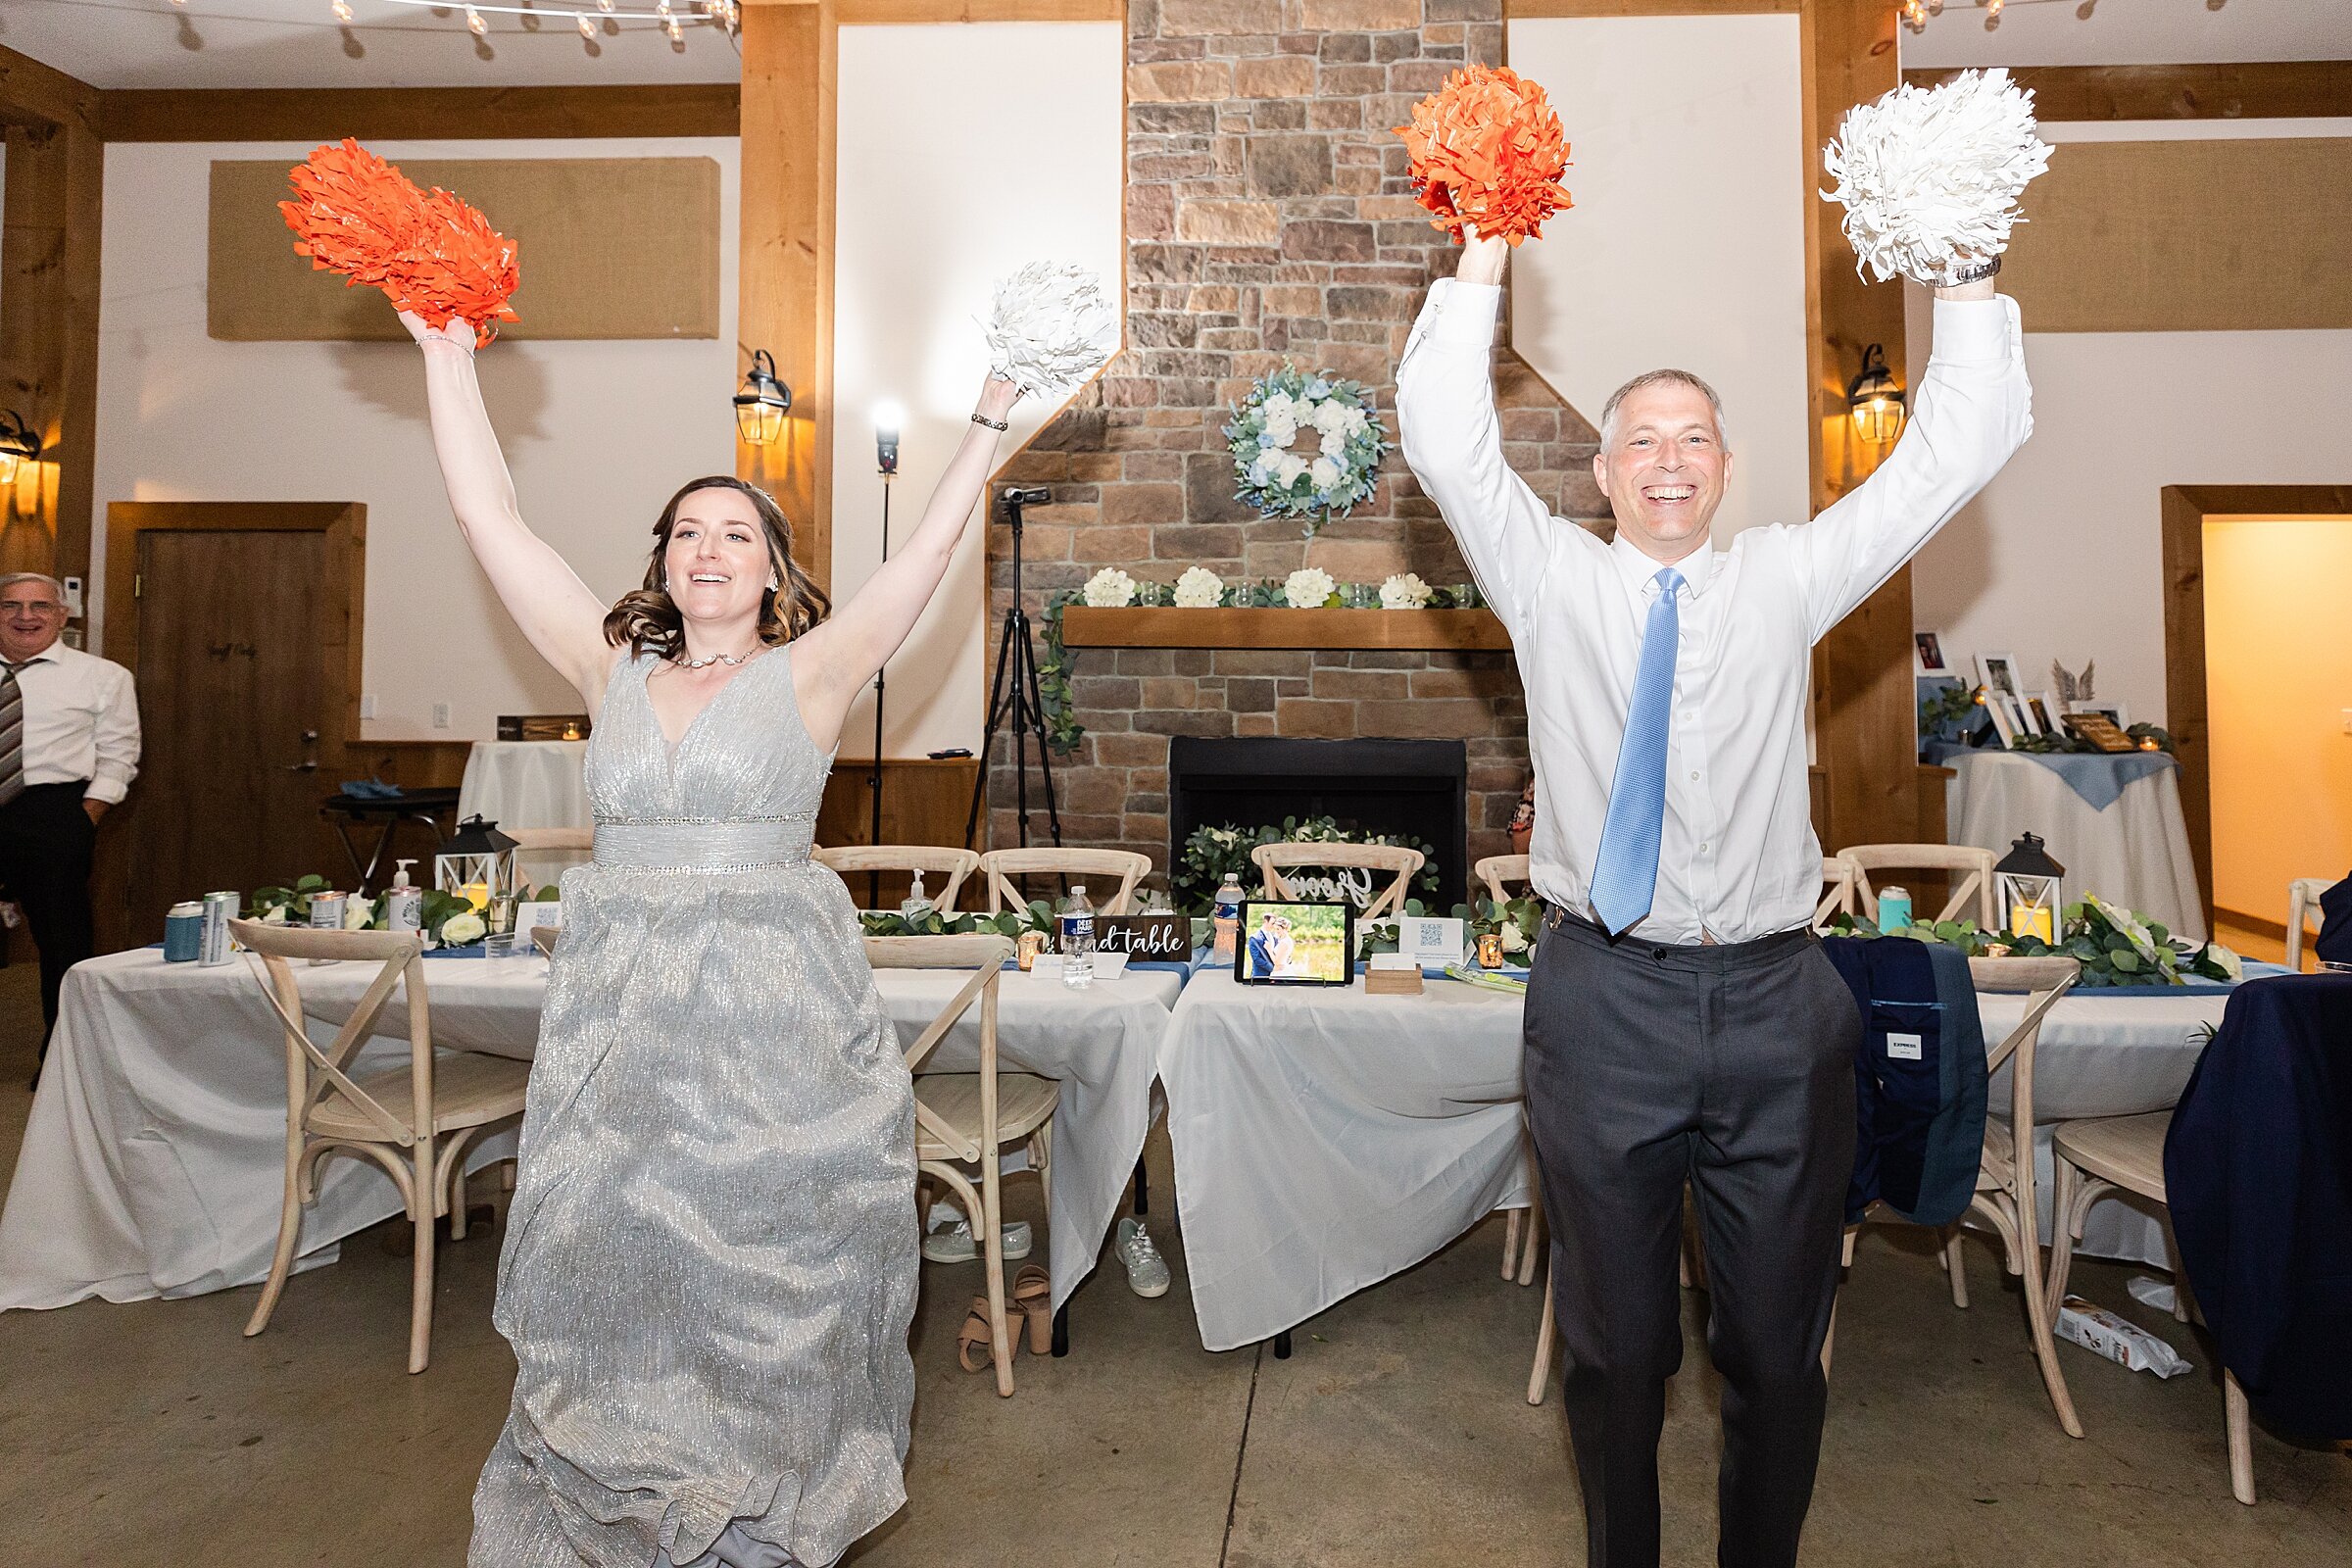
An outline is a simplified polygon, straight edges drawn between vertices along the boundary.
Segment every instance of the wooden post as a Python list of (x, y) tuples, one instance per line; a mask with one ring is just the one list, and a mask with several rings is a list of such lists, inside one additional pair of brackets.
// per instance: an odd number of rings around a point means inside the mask
[(764, 448), (737, 442), (737, 473), (772, 490), (795, 527), (795, 554), (819, 586), (829, 591), (832, 556), (830, 508), (838, 26), (834, 0), (746, 5), (742, 18), (741, 179), (738, 328), (740, 368), (748, 371), (754, 350), (767, 349), (794, 399), (781, 440)]
[[(1808, 373), (1814, 393), (1811, 462), (1813, 508), (1823, 510), (1868, 476), (1879, 455), (1855, 439), (1845, 402), (1845, 383), (1859, 368), (1866, 345), (1882, 343), (1891, 366), (1904, 364), (1904, 306), (1899, 283), (1863, 284), (1840, 227), (1842, 209), (1814, 197), (1818, 150), (1835, 132), (1847, 108), (1889, 91), (1899, 79), (1894, 8), (1878, 0), (1806, 0), (1800, 17), (1804, 122), (1808, 149)], [(1824, 818), (1815, 824), (1828, 853), (1857, 842), (1911, 842), (1919, 831), (1910, 578), (1906, 566), (1834, 629), (1814, 650), (1814, 711), (1817, 760), (1826, 780)]]

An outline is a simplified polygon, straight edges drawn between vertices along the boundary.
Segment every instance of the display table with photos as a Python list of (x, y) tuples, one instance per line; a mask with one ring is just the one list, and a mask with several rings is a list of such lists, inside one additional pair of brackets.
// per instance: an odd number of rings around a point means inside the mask
[[(2030, 831), (2042, 838), (2051, 857), (2065, 867), (2064, 888), (2070, 902), (2085, 891), (2162, 922), (2173, 934), (2202, 941), (2208, 934), (2180, 794), (2178, 765), (2165, 754), (2045, 756), (1992, 749), (1956, 749), (1936, 759), (1957, 772), (1946, 790), (1947, 841), (2006, 855), (2020, 836)], [(2094, 806), (2078, 784), (2107, 803)]]
[(589, 828), (594, 822), (582, 780), (586, 741), (487, 741), (472, 744), (460, 788), (459, 817), (479, 815), (506, 828)]
[[(94, 1296), (117, 1301), (196, 1295), (258, 1282), (266, 1275), (279, 1221), (285, 1136), (285, 1070), (278, 1027), (245, 956), (219, 967), (164, 963), (160, 950), (138, 950), (87, 961), (68, 974), (57, 1031), (0, 1220), (0, 1307), (54, 1307)], [(1183, 979), (1169, 970), (1137, 970), (1076, 992), (1042, 974), (1004, 973), (998, 1034), (1004, 1065), (1059, 1079), (1049, 1231), (1054, 1302), (1058, 1305), (1094, 1265), (1149, 1129), (1155, 1052)], [(535, 956), (428, 958), (425, 971), (437, 1044), (527, 1059), (534, 1052), (549, 963)], [(302, 1267), (331, 1261), (337, 1240), (401, 1211), (391, 1180), (369, 1161), (337, 1157), (323, 1164), (319, 1200), (304, 1220)], [(888, 970), (876, 982), (903, 1044), (911, 1044), (968, 977), (960, 970)], [(339, 963), (297, 969), (317, 1039), (327, 1040), (376, 972), (374, 964)], [(362, 1073), (399, 1064), (407, 1054), (405, 1003), (395, 998), (359, 1060)], [(977, 1066), (977, 1004), (924, 1063), (943, 1072)], [(474, 1167), (514, 1153), (510, 1132), (470, 1158)]]

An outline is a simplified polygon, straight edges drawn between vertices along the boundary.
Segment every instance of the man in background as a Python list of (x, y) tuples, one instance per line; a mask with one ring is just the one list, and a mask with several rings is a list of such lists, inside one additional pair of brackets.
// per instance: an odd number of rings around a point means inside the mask
[(141, 739), (131, 673), (122, 666), (61, 644), (67, 613), (61, 583), (42, 573), (0, 575), (0, 889), (24, 910), (39, 954), (44, 1031), (38, 1054), (45, 1059), (65, 972), (94, 953), (90, 882), (97, 822), (125, 793), (136, 772)]

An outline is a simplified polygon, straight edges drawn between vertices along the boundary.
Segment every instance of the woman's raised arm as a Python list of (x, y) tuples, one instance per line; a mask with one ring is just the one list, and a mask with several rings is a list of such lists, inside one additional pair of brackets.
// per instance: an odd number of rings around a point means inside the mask
[(406, 311), (400, 318), (419, 343), (424, 357), (432, 434), (449, 500), (465, 538), (510, 614), (539, 654), (593, 705), (600, 697), (613, 655), (602, 635), (606, 608), (554, 549), (530, 530), (520, 517), (513, 482), (482, 401), (473, 364), (473, 328), (459, 319), (438, 332)]
[(829, 620), (801, 639), (802, 657), (795, 660), (795, 685), (808, 730), (821, 744), (838, 729), (858, 692), (905, 642), (943, 579), (951, 558), (976, 511), (996, 461), (999, 431), (979, 422), (982, 418), (1001, 425), (1021, 394), (1014, 382), (991, 374), (982, 389), (975, 416), (906, 546), (896, 552)]

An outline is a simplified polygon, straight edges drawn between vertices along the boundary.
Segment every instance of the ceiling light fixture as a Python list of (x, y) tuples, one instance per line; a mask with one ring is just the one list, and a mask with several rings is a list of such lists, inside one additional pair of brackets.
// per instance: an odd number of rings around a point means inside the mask
[[(608, 32), (616, 31), (619, 22), (647, 22), (668, 34), (673, 46), (682, 47), (682, 24), (725, 28), (731, 34), (740, 31), (740, 7), (735, 0), (715, 0), (709, 10), (682, 18), (673, 11), (671, 0), (660, 0), (654, 7), (616, 5), (615, 0), (598, 0), (598, 9)], [(476, 3), (464, 5), (466, 28), (481, 39), (489, 28), (485, 18), (490, 15), (509, 15), (541, 20), (548, 13), (528, 4)], [(428, 9), (446, 15), (451, 7), (443, 0), (386, 0), (392, 4)], [(585, 17), (585, 12), (574, 12), (575, 17)]]

